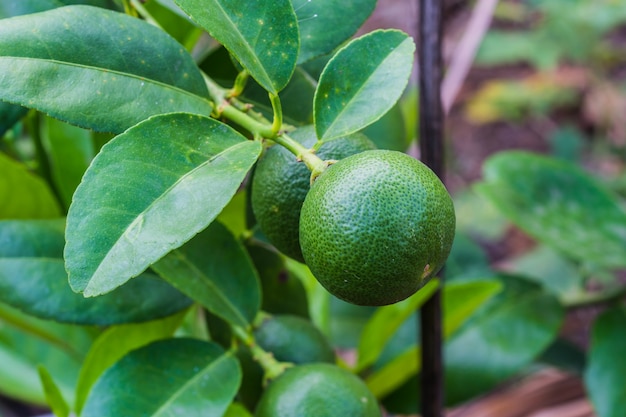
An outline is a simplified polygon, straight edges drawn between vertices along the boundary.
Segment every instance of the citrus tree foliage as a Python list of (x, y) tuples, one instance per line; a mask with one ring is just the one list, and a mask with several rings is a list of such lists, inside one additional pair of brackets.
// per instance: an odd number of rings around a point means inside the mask
[[(314, 414), (358, 409), (365, 416), (381, 416), (381, 404), (391, 412), (415, 411), (414, 388), (420, 369), (414, 312), (440, 287), (443, 291), (449, 401), (465, 401), (522, 370), (555, 342), (563, 316), (563, 293), (529, 282), (526, 276), (499, 276), (490, 271), (479, 250), (460, 238), (450, 254), (450, 283), (431, 278), (415, 295), (385, 307), (352, 306), (328, 294), (305, 265), (280, 253), (258, 227), (250, 202), (255, 165), (268, 146), (281, 146), (306, 169), (306, 182), (330, 168), (314, 151), (341, 144), (342, 137), (365, 133), (378, 147), (404, 151), (408, 147), (407, 127), (416, 125), (406, 114), (405, 90), (413, 67), (415, 46), (412, 39), (400, 30), (379, 30), (354, 36), (375, 7), (375, 0), (285, 0), (275, 1), (223, 0), (37, 0), (0, 0), (0, 364), (0, 394), (51, 408), (57, 416), (247, 416), (271, 412), (286, 395), (294, 397), (306, 391), (300, 405)], [(624, 214), (619, 202), (581, 171), (523, 154), (512, 154), (489, 162), (480, 192), (533, 237), (584, 266), (607, 269), (624, 267)], [(594, 329), (591, 365), (585, 376), (598, 410), (619, 410), (620, 392), (598, 393), (600, 376), (614, 371), (606, 355), (619, 354), (621, 339), (612, 344), (605, 336), (624, 313), (619, 309), (602, 317)], [(289, 382), (289, 375), (341, 377), (336, 390)], [(351, 348), (359, 357), (354, 364), (342, 363), (331, 348)], [(341, 400), (321, 401), (318, 393), (340, 394)], [(602, 244), (583, 251), (585, 235)], [(615, 369), (612, 387), (625, 385)], [(454, 231), (454, 213), (449, 213), (446, 228)], [(560, 215), (564, 209), (577, 216), (570, 221)], [(263, 396), (283, 374), (288, 377)], [(599, 205), (602, 214), (586, 216)], [(271, 326), (267, 323), (298, 323), (290, 326)], [(305, 147), (297, 138), (310, 135)], [(295, 362), (307, 367), (289, 371)], [(513, 328), (516, 338), (504, 335)], [(303, 182), (285, 177), (287, 183)]]

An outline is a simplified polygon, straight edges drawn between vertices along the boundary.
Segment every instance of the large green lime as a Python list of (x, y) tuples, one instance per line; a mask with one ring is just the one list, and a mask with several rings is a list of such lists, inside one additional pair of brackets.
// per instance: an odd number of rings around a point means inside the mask
[(380, 407), (375, 398), (361, 379), (349, 372), (335, 365), (319, 363), (315, 364), (300, 365), (289, 369), (270, 384), (262, 396), (255, 413), (255, 417), (381, 417)]
[[(251, 196), (251, 203), (253, 211), (260, 228), (272, 244), (280, 251), (296, 260), (303, 261), (298, 235), (301, 206), (310, 187), (310, 179), (311, 173), (303, 163), (298, 161), (295, 156), (282, 146), (274, 145), (267, 150), (257, 163), (253, 178)], [(365, 136), (361, 134), (354, 134), (324, 143), (316, 152), (323, 159), (331, 159), (338, 160), (365, 150), (375, 149), (375, 145)], [(305, 126), (290, 133), (291, 137), (308, 148), (313, 147), (317, 141), (313, 126)]]
[(397, 151), (375, 150), (360, 153), (333, 164), (317, 178), (303, 204), (300, 223), (300, 241), (305, 261), (314, 275), (329, 292), (346, 301), (361, 305), (383, 305), (395, 303), (412, 295), (431, 277), (441, 269), (450, 251), (455, 231), (455, 214), (451, 197), (437, 176), (427, 167), (416, 159)]

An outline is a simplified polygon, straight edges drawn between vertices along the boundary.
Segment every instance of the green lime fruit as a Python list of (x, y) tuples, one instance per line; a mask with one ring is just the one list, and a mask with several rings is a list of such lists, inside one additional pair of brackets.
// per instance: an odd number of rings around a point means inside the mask
[(297, 364), (320, 362), (335, 363), (335, 357), (334, 350), (322, 332), (309, 321), (301, 317), (289, 315), (277, 315), (266, 318), (254, 331), (254, 336), (257, 344), (265, 350), (271, 352), (278, 361), (285, 362), (291, 362)]
[(288, 369), (275, 380), (271, 382), (263, 394), (257, 406), (255, 417), (337, 417), (341, 416), (358, 417), (380, 417), (381, 413), (378, 403), (363, 381), (348, 371), (331, 364), (317, 363), (297, 366)]
[(313, 274), (330, 293), (353, 304), (374, 306), (392, 304), (412, 295), (440, 270), (449, 254), (455, 234), (455, 213), (451, 197), (438, 177), (424, 164), (404, 153), (386, 150), (365, 151), (344, 159), (328, 167), (315, 181), (303, 204), (300, 223), (300, 241), (305, 261)]
[[(298, 161), (294, 155), (282, 146), (274, 145), (267, 150), (257, 163), (253, 178), (251, 196), (251, 204), (254, 215), (261, 230), (275, 247), (287, 256), (302, 262), (303, 258), (299, 242), (299, 223), (301, 206), (310, 187), (310, 181), (311, 173), (303, 163)], [(362, 151), (376, 149), (375, 145), (364, 135), (357, 133), (324, 143), (316, 152), (319, 157), (326, 160), (339, 160)], [(290, 133), (291, 137), (306, 147), (311, 148), (316, 144), (317, 140), (313, 126), (305, 126)]]
[[(265, 318), (254, 330), (254, 337), (257, 344), (264, 350), (271, 353), (279, 361), (297, 364), (314, 363), (332, 363), (336, 362), (334, 350), (320, 330), (309, 321), (301, 317), (292, 315), (273, 315)], [(250, 410), (254, 410), (263, 391), (262, 386), (264, 372), (260, 365), (254, 360), (250, 351), (246, 346), (241, 345), (236, 352), (242, 369), (242, 380), (238, 395), (239, 400)]]

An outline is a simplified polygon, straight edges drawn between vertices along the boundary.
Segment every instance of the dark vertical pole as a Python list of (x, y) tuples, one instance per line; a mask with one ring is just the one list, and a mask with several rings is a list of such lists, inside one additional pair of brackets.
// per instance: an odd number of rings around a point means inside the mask
[[(441, 43), (443, 22), (442, 15), (442, 0), (419, 0), (419, 49), (418, 47), (420, 109), (419, 119), (420, 133), (419, 137), (421, 160), (427, 165), (443, 180), (444, 169), (443, 146), (443, 115), (440, 90), (442, 71)], [(441, 293), (439, 289), (422, 307), (420, 316), (421, 342), (421, 400), (423, 417), (443, 417), (444, 396), (442, 344)]]

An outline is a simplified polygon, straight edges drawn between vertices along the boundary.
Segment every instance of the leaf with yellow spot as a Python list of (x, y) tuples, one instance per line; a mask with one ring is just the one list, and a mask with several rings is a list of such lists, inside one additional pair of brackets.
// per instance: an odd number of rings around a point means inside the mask
[(297, 18), (290, 0), (257, 1), (241, 0), (176, 0), (177, 4), (196, 22), (212, 36), (225, 46), (228, 50), (261, 86), (271, 93), (276, 94), (287, 85), (295, 69), (300, 42)]
[(413, 66), (415, 44), (409, 36), (399, 30), (377, 30), (354, 40), (338, 51), (326, 66), (321, 75), (314, 99), (314, 117), (316, 133), (320, 140), (331, 140), (358, 131), (378, 120), (393, 107), (406, 87)]

